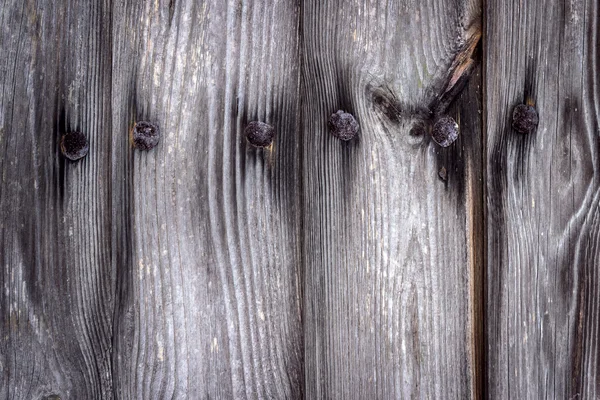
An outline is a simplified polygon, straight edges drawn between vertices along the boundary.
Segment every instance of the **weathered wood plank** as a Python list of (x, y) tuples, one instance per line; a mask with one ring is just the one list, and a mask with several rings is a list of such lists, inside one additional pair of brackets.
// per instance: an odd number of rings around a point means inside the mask
[[(359, 2), (306, 0), (303, 4), (304, 71), (303, 136), (306, 285), (305, 300), (306, 392), (308, 398), (372, 399), (377, 398), (473, 398), (479, 393), (475, 372), (481, 366), (474, 332), (480, 327), (480, 311), (474, 299), (481, 279), (477, 271), (481, 264), (480, 239), (482, 217), (481, 164), (480, 82), (473, 80), (465, 93), (450, 106), (448, 112), (461, 123), (461, 139), (448, 149), (438, 148), (424, 131), (430, 127), (433, 114), (444, 112), (456, 92), (451, 83), (471, 71), (470, 55), (480, 35), (480, 4), (475, 1), (377, 1)], [(341, 143), (327, 132), (327, 118), (339, 108), (355, 114), (362, 128), (358, 141)], [(437, 176), (442, 165), (448, 172), (447, 183)]]
[[(303, 379), (302, 293), (300, 237), (301, 186), (299, 140), (299, 4), (295, 1), (207, 1), (164, 1), (152, 2), (128, 1), (114, 4), (114, 90), (113, 111), (114, 144), (123, 158), (114, 167), (126, 170), (127, 181), (123, 193), (128, 193), (132, 255), (118, 284), (123, 285), (117, 334), (116, 361), (116, 393), (119, 398), (301, 398)], [(158, 122), (164, 135), (158, 147), (146, 153), (129, 148), (127, 132), (137, 118)], [(277, 134), (272, 150), (251, 149), (242, 134), (246, 122), (258, 119), (275, 125)]]
[[(38, 399), (53, 395), (63, 398), (91, 399), (112, 397), (111, 345), (115, 291), (114, 264), (111, 260), (111, 188), (113, 180), (110, 165), (111, 128), (110, 35), (110, 10), (106, 2), (66, 1), (37, 3), (33, 1), (4, 1), (0, 9), (0, 83), (0, 261), (2, 270), (0, 274), (0, 399)], [(85, 159), (73, 164), (60, 157), (58, 147), (60, 134), (73, 129), (82, 130), (89, 138), (91, 150)]]
[[(486, 336), (488, 357), (487, 385), (489, 398), (599, 398), (598, 340), (600, 240), (599, 219), (600, 215), (599, 130), (600, 88), (598, 84), (600, 20), (598, 1), (571, 1), (550, 6), (544, 1), (512, 1), (487, 3), (486, 86), (487, 124), (487, 227), (488, 239)], [(511, 129), (512, 107), (521, 102), (532, 102), (539, 110), (540, 122), (535, 134), (522, 135)]]

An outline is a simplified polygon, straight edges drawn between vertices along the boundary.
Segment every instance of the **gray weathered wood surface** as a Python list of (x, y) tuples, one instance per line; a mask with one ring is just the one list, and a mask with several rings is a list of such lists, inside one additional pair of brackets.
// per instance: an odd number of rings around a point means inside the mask
[[(133, 2), (113, 4), (113, 134), (117, 155), (115, 169), (122, 169), (124, 212), (130, 249), (126, 263), (116, 265), (121, 302), (116, 316), (115, 394), (120, 398), (287, 398), (302, 394), (303, 364), (300, 203), (299, 72), (298, 6), (293, 2), (177, 2)], [(155, 121), (162, 127), (163, 140), (156, 150), (146, 153), (131, 150), (126, 134), (135, 117)], [(273, 124), (280, 134), (272, 151), (256, 151), (247, 145), (241, 133), (247, 119), (261, 119)]]
[[(0, 399), (328, 398), (333, 399), (458, 398), (594, 398), (598, 396), (598, 332), (599, 198), (599, 3), (574, 1), (553, 7), (541, 1), (483, 2), (479, 0), (294, 0), (4, 1), (0, 7), (0, 284)], [(354, 113), (362, 128), (357, 140), (344, 144), (327, 133), (327, 117), (340, 108)], [(509, 128), (512, 106), (530, 100), (540, 111), (541, 124), (535, 134), (521, 137)], [(146, 153), (132, 149), (128, 133), (135, 120), (158, 122), (163, 135), (158, 147)], [(446, 112), (460, 122), (461, 138), (446, 150), (435, 145), (427, 134), (435, 117)], [(76, 128), (90, 138), (90, 154), (78, 163), (67, 162), (58, 152), (60, 134)], [(242, 136), (249, 120), (263, 120), (277, 127), (272, 149), (251, 149)]]
[[(598, 1), (571, 1), (550, 6), (546, 1), (488, 2), (486, 12), (486, 103), (487, 111), (487, 277), (486, 316), (487, 390), (490, 398), (525, 398), (594, 399), (600, 396), (600, 372), (598, 367), (600, 232), (600, 166), (599, 159), (600, 61), (599, 57), (600, 13)], [(540, 123), (536, 133), (528, 136), (518, 135), (510, 126), (512, 108), (519, 102), (533, 102), (539, 111)]]
[[(354, 399), (397, 398), (474, 398), (476, 389), (474, 369), (478, 366), (474, 335), (476, 312), (473, 297), (477, 256), (473, 221), (481, 219), (481, 190), (474, 188), (481, 183), (481, 138), (479, 81), (475, 78), (448, 112), (462, 123), (462, 139), (449, 149), (440, 149), (424, 131), (431, 126), (430, 108), (437, 113), (446, 110), (445, 94), (459, 58), (476, 43), (480, 30), (479, 5), (469, 2), (356, 2), (315, 0), (303, 2), (304, 69), (303, 140), (305, 290), (305, 349), (306, 391), (308, 398)], [(327, 132), (327, 117), (339, 108), (353, 112), (362, 127), (358, 140), (343, 144)], [(449, 172), (446, 183), (437, 174), (443, 166)]]
[[(0, 313), (0, 399), (37, 399), (56, 394), (64, 398), (109, 398), (113, 392), (113, 335), (117, 261), (113, 246), (118, 242), (117, 229), (123, 229), (122, 221), (113, 219), (113, 212), (123, 202), (114, 191), (121, 180), (113, 169), (113, 155), (111, 105), (111, 14), (106, 3), (62, 2), (4, 1), (1, 7), (0, 26), (1, 78), (0, 103), (0, 261), (2, 265)], [(92, 151), (82, 163), (70, 164), (58, 155), (58, 138), (64, 129), (81, 129), (89, 135)]]
[[(304, 386), (302, 316), (301, 194), (299, 116), (299, 5), (293, 2), (246, 2), (99, 2), (72, 1), (3, 4), (2, 51), (6, 51), (2, 71), (2, 258), (2, 367), (1, 398), (35, 398), (54, 394), (63, 399), (128, 398), (281, 398), (302, 396)], [(271, 152), (249, 149), (240, 133), (247, 118), (271, 121), (281, 134)], [(135, 119), (149, 119), (161, 125), (164, 140), (148, 154), (132, 151), (127, 134)], [(91, 153), (79, 163), (67, 163), (58, 155), (57, 140), (64, 129), (81, 129), (90, 137)]]

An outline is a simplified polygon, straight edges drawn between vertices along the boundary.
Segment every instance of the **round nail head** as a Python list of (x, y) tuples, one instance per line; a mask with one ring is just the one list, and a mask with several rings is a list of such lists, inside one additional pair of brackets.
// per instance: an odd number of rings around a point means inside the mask
[(253, 146), (262, 148), (270, 146), (273, 140), (275, 134), (275, 130), (273, 126), (269, 124), (263, 122), (257, 121), (249, 122), (245, 129), (244, 133), (246, 137), (248, 142)]
[(75, 161), (80, 159), (86, 156), (89, 150), (89, 143), (85, 135), (80, 132), (75, 131), (73, 132), (69, 132), (61, 136), (60, 147), (63, 156), (70, 160)]
[(445, 148), (451, 145), (458, 137), (459, 132), (457, 123), (452, 117), (448, 116), (443, 116), (438, 119), (433, 126), (431, 134), (434, 141), (440, 146)]
[(337, 112), (331, 115), (328, 121), (329, 128), (332, 135), (340, 140), (345, 141), (349, 141), (356, 137), (359, 131), (359, 125), (353, 115), (345, 112), (339, 109)]
[(534, 106), (523, 104), (519, 104), (514, 108), (512, 125), (514, 129), (518, 132), (522, 134), (528, 134), (533, 132), (536, 128), (539, 122), (539, 117), (537, 111)]
[(160, 136), (160, 131), (158, 126), (152, 123), (145, 121), (140, 121), (135, 123), (132, 132), (132, 139), (134, 147), (140, 150), (146, 151), (151, 149), (157, 146), (159, 142)]

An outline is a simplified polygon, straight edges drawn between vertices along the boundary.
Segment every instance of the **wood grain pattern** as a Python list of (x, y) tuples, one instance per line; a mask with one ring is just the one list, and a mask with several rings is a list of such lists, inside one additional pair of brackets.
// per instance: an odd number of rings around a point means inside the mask
[[(481, 158), (479, 72), (455, 101), (473, 68), (472, 53), (480, 37), (479, 3), (325, 2), (199, 2), (166, 0), (151, 2), (70, 1), (63, 4), (4, 3), (1, 47), (4, 55), (1, 107), (2, 180), (1, 184), (2, 240), (2, 396), (8, 398), (317, 398), (476, 397), (480, 391), (475, 371), (482, 365), (478, 351), (480, 314), (477, 301), (481, 255)], [(324, 121), (339, 107), (354, 112), (363, 126), (360, 140), (343, 146), (327, 134)], [(427, 137), (432, 118), (446, 110), (461, 123), (462, 137), (451, 149), (439, 150)], [(90, 137), (91, 153), (80, 163), (68, 163), (58, 156), (58, 136), (67, 129), (81, 129)], [(146, 154), (132, 150), (127, 132), (141, 118), (160, 124), (163, 136), (160, 146)], [(256, 118), (274, 124), (279, 132), (273, 149), (250, 149), (241, 135), (245, 123)], [(437, 177), (441, 166), (449, 172), (447, 183)]]
[[(486, 300), (488, 369), (486, 378), (489, 398), (595, 398), (599, 397), (598, 342), (600, 239), (599, 228), (600, 214), (599, 131), (600, 87), (598, 83), (600, 22), (598, 1), (573, 1), (550, 6), (544, 1), (511, 2), (488, 2), (486, 11), (487, 27), (486, 59), (487, 153), (487, 217), (488, 254)], [(512, 107), (521, 102), (532, 102), (539, 111), (540, 123), (535, 133), (527, 136), (517, 134), (510, 127)]]
[[(168, 1), (152, 2), (69, 2), (63, 4), (7, 2), (2, 7), (2, 115), (0, 127), (2, 240), (2, 345), (0, 397), (24, 399), (57, 396), (63, 399), (128, 398), (297, 398), (303, 394), (302, 285), (300, 241), (299, 62), (299, 5), (293, 1), (270, 3)], [(133, 152), (128, 139), (129, 128), (136, 119), (149, 119), (160, 124), (164, 136), (159, 147), (148, 153)], [(91, 153), (79, 163), (69, 163), (58, 156), (58, 137), (66, 129), (82, 129), (90, 138)], [(245, 123), (254, 118), (275, 124), (278, 134), (274, 148), (264, 152), (249, 147), (241, 135)]]
[[(480, 34), (480, 10), (478, 2), (413, 2), (379, 1), (359, 2), (306, 0), (303, 5), (304, 74), (304, 186), (306, 202), (304, 209), (306, 288), (305, 294), (306, 398), (469, 398), (477, 396), (475, 372), (480, 366), (474, 336), (479, 317), (474, 298), (480, 277), (474, 272), (483, 262), (472, 229), (481, 228), (481, 192), (473, 188), (481, 181), (480, 81), (474, 80), (464, 94), (453, 103), (455, 82), (473, 69), (470, 55)], [(437, 147), (426, 134), (436, 113), (443, 113), (450, 104), (449, 113), (460, 122), (462, 134), (458, 142), (446, 150)], [(339, 108), (355, 114), (362, 128), (358, 141), (341, 143), (328, 133), (326, 119)], [(449, 172), (447, 183), (437, 177), (441, 166)]]
[[(299, 68), (298, 7), (296, 2), (181, 1), (131, 2), (114, 5), (114, 87), (113, 114), (114, 144), (127, 164), (125, 169), (131, 239), (131, 256), (119, 284), (124, 285), (117, 339), (116, 356), (116, 395), (120, 398), (301, 398), (303, 385), (303, 341), (301, 319), (302, 296), (300, 238)], [(162, 129), (162, 142), (148, 153), (130, 150), (126, 133), (136, 119), (156, 121)], [(259, 120), (273, 124), (278, 132), (275, 144), (269, 151), (250, 148), (242, 134), (246, 121)]]
[[(110, 165), (110, 37), (103, 33), (110, 28), (110, 13), (105, 2), (99, 1), (91, 5), (82, 1), (47, 2), (41, 6), (32, 1), (4, 1), (0, 10), (0, 51), (2, 55), (0, 101), (0, 261), (2, 266), (0, 308), (0, 399), (39, 399), (58, 394), (61, 398), (110, 398), (112, 393), (111, 343), (115, 285), (114, 264), (111, 260), (111, 188), (113, 180)], [(61, 132), (78, 128), (88, 135), (92, 149), (87, 157), (79, 163), (71, 163), (58, 156), (58, 144)]]
[[(83, 1), (5, 0), (0, 7), (0, 278), (0, 399), (224, 398), (598, 398), (598, 342), (600, 239), (599, 38), (599, 2), (575, 0), (551, 7), (541, 0), (485, 3), (484, 64), (477, 66), (481, 28), (480, 0), (259, 1)], [(69, 129), (80, 129), (90, 137), (90, 155), (76, 164), (58, 157), (58, 136)], [(140, 118), (158, 122), (164, 135), (159, 146), (148, 153), (132, 150), (128, 130)], [(338, 108), (354, 113), (362, 127), (358, 141), (341, 143), (328, 134), (326, 120)], [(445, 151), (432, 144), (427, 133), (435, 116), (447, 112), (460, 122), (460, 140)], [(266, 151), (249, 148), (242, 135), (245, 123), (255, 119), (270, 122), (278, 129), (275, 145)], [(533, 135), (519, 136), (509, 127), (512, 108), (519, 102), (533, 102), (540, 112), (540, 125)], [(481, 303), (485, 268), (485, 309)], [(448, 180), (438, 177), (443, 166)]]

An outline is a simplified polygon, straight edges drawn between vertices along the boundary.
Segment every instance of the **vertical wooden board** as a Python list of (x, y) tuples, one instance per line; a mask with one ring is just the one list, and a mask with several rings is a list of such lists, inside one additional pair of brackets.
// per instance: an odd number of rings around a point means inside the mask
[[(303, 381), (302, 298), (300, 236), (301, 189), (299, 139), (299, 7), (296, 1), (212, 1), (202, 2), (182, 0), (147, 2), (131, 1), (114, 4), (114, 111), (115, 147), (124, 157), (114, 167), (126, 170), (128, 199), (131, 221), (131, 256), (120, 268), (124, 269), (119, 286), (120, 299), (115, 355), (116, 394), (122, 398), (301, 398)], [(131, 149), (127, 133), (136, 120), (149, 120), (159, 124), (162, 134), (160, 145), (147, 152)], [(260, 120), (273, 124), (277, 132), (273, 147), (262, 151), (249, 146), (242, 134), (247, 121)]]
[[(480, 365), (476, 331), (481, 323), (476, 298), (481, 263), (482, 201), (480, 186), (482, 161), (479, 82), (476, 75), (462, 94), (452, 102), (473, 69), (471, 56), (480, 36), (480, 3), (473, 1), (307, 1), (303, 2), (304, 75), (303, 131), (304, 185), (304, 251), (306, 259), (305, 324), (306, 393), (308, 398), (473, 398), (479, 391), (475, 374)], [(435, 145), (428, 134), (433, 117), (446, 111), (460, 122), (460, 139), (446, 150)], [(328, 133), (327, 120), (338, 108), (353, 113), (362, 127), (358, 139), (345, 144)], [(446, 182), (437, 173), (443, 166), (447, 172)]]
[[(0, 261), (1, 265), (0, 324), (0, 399), (37, 399), (55, 395), (61, 398), (95, 399), (112, 398), (111, 345), (114, 296), (114, 281), (110, 256), (111, 242), (110, 99), (110, 36), (105, 34), (110, 28), (110, 11), (104, 2), (67, 1), (57, 2), (5, 1), (0, 10), (0, 83)], [(90, 145), (89, 155), (78, 162), (70, 162), (59, 155), (59, 138), (67, 130), (80, 130), (87, 135)]]
[[(488, 239), (486, 299), (488, 368), (487, 385), (489, 398), (595, 398), (599, 397), (598, 340), (600, 240), (599, 227), (600, 210), (599, 137), (598, 113), (600, 104), (598, 41), (600, 31), (599, 6), (597, 1), (573, 1), (550, 6), (545, 1), (488, 2), (486, 12), (487, 26), (486, 30), (487, 180), (487, 233)], [(540, 121), (536, 131), (528, 135), (519, 134), (511, 128), (513, 106), (528, 101), (537, 107)]]

